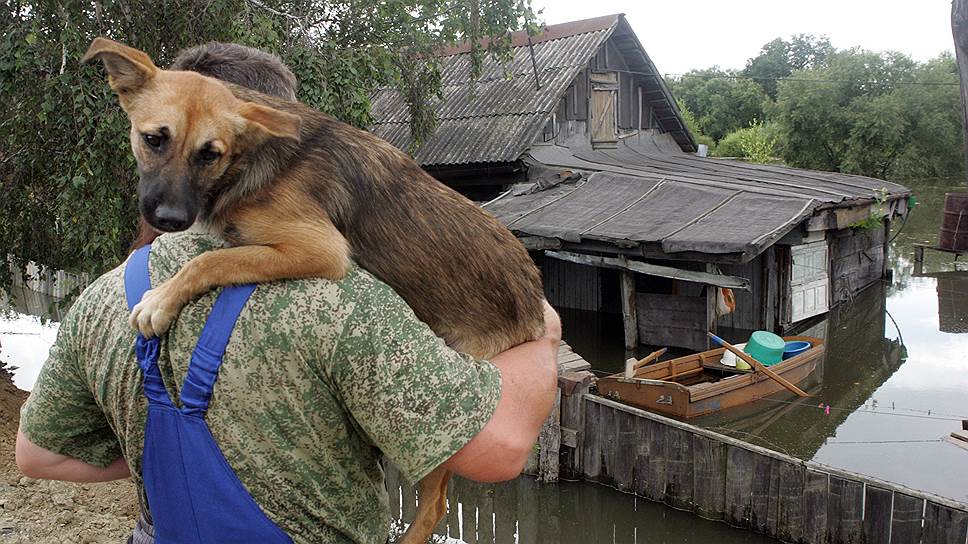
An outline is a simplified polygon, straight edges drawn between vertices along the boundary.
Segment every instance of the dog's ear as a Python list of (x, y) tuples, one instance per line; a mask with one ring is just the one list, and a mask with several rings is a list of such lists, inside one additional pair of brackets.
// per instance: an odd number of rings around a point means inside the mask
[(297, 142), (300, 138), (300, 132), (301, 120), (299, 116), (269, 107), (250, 102), (242, 102), (239, 108), (239, 114), (248, 121), (249, 125), (253, 125), (267, 136), (295, 139)]
[(99, 37), (94, 40), (82, 59), (83, 64), (98, 60), (102, 61), (109, 76), (109, 85), (119, 94), (123, 94), (138, 90), (149, 80), (156, 75), (159, 70), (153, 63), (149, 56), (143, 52), (108, 39)]

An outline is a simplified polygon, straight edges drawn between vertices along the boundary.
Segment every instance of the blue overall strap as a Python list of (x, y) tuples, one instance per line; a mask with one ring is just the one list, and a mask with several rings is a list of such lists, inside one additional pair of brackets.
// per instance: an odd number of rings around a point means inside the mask
[[(138, 363), (142, 371), (144, 392), (150, 403), (155, 403), (171, 407), (173, 405), (166, 390), (157, 365), (160, 349), (160, 341), (158, 337), (146, 338), (138, 332), (136, 337), (135, 350)], [(151, 246), (147, 245), (133, 252), (125, 266), (124, 277), (124, 282), (127, 304), (130, 312), (143, 296), (151, 287), (148, 262)]]
[(255, 287), (248, 285), (226, 288), (220, 293), (211, 311), (192, 356), (181, 393), (182, 409), (172, 409), (155, 406), (150, 407), (146, 426), (142, 472), (149, 506), (154, 522), (156, 544), (198, 544), (221, 543), (246, 544), (292, 544), (291, 539), (263, 512), (233, 471), (211, 433), (205, 418), (207, 408), (229, 338), (241, 311)]
[(182, 388), (181, 397), (182, 411), (187, 414), (204, 414), (207, 410), (208, 406), (224, 353), (239, 315), (255, 288), (254, 283), (246, 285), (227, 287), (219, 294), (192, 354), (190, 365)]

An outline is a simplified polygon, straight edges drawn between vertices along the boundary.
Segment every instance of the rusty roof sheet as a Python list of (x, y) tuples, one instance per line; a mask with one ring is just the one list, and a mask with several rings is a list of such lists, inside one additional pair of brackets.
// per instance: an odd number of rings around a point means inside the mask
[[(416, 153), (414, 158), (422, 165), (444, 165), (516, 161), (533, 141), (553, 111), (559, 98), (606, 40), (622, 17), (618, 15), (604, 17), (549, 27), (544, 34), (532, 39), (540, 87), (536, 83), (526, 34), (513, 35), (513, 58), (507, 65), (489, 58), (485, 61), (481, 77), (473, 82), (469, 47), (449, 50), (440, 58), (443, 99), (436, 105), (438, 128)], [(376, 121), (370, 130), (401, 149), (409, 150), (412, 142), (409, 126), (409, 111), (401, 94), (395, 89), (385, 88), (377, 91), (372, 98), (372, 113)]]

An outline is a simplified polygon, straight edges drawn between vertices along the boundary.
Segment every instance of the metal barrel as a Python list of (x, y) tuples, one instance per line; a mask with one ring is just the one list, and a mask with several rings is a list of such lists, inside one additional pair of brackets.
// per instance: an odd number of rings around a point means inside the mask
[(939, 235), (939, 248), (954, 251), (968, 251), (968, 193), (946, 193), (943, 220)]

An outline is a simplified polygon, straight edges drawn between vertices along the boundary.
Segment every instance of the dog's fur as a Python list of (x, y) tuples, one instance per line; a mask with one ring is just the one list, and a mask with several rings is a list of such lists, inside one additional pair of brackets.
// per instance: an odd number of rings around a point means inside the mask
[[(336, 280), (345, 276), (352, 256), (363, 267), (394, 288), (426, 323), (452, 347), (477, 357), (488, 357), (543, 334), (542, 291), (539, 272), (518, 240), (492, 216), (424, 172), (413, 160), (387, 142), (307, 107), (193, 73), (158, 70), (146, 54), (103, 38), (94, 41), (83, 60), (103, 60), (113, 89), (132, 122), (131, 143), (140, 170), (140, 209), (149, 223), (160, 230), (180, 230), (196, 222), (223, 236), (233, 246), (194, 258), (170, 280), (146, 294), (132, 314), (132, 321), (145, 335), (161, 334), (188, 301), (216, 286), (291, 278), (323, 277)], [(440, 468), (421, 482), (421, 510), (404, 543), (424, 542), (443, 514), (448, 474)]]

